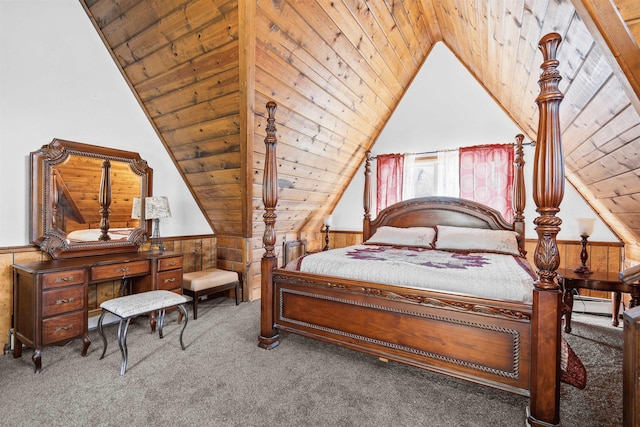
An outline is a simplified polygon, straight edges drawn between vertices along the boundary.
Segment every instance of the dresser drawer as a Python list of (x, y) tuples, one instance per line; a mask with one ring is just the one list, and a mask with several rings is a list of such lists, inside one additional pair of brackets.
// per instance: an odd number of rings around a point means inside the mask
[(158, 260), (158, 271), (163, 271), (175, 269), (182, 268), (183, 259), (182, 256), (177, 257), (165, 258)]
[(43, 279), (43, 289), (48, 289), (65, 286), (76, 284), (84, 284), (86, 276), (86, 270), (83, 269), (79, 270), (72, 270), (60, 272), (44, 274)]
[(138, 261), (122, 263), (94, 266), (91, 269), (91, 281), (113, 280), (140, 275), (148, 274), (150, 271), (150, 263), (147, 259), (143, 261)]
[(182, 268), (177, 270), (172, 270), (158, 273), (157, 278), (157, 289), (168, 290), (182, 289)]
[(51, 344), (56, 342), (77, 337), (82, 335), (84, 331), (84, 311), (78, 312), (66, 315), (53, 317), (43, 320), (42, 325), (42, 344), (45, 345)]
[(83, 309), (85, 303), (84, 299), (85, 291), (84, 285), (73, 286), (73, 287), (50, 290), (43, 293), (42, 302), (42, 313), (43, 317), (46, 317)]

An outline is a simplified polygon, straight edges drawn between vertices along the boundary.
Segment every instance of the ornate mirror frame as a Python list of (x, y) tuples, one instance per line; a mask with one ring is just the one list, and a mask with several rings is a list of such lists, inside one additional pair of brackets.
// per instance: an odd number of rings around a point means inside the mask
[[(115, 253), (135, 252), (147, 239), (151, 230), (151, 221), (144, 221), (136, 218), (144, 218), (144, 211), (135, 216), (132, 210), (134, 196), (143, 199), (152, 195), (153, 171), (138, 153), (57, 139), (53, 139), (51, 143), (44, 145), (40, 150), (30, 153), (31, 167), (31, 215), (30, 240), (53, 258), (67, 258)], [(67, 223), (73, 223), (72, 228), (92, 237), (73, 238), (68, 234)], [(87, 222), (84, 217), (92, 217)]]

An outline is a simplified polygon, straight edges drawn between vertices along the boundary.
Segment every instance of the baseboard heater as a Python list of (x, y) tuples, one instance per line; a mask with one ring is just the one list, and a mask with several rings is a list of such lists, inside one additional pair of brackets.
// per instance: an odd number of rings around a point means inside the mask
[[(574, 299), (572, 312), (574, 313), (595, 314), (611, 316), (612, 312), (611, 307), (612, 307), (612, 303), (610, 299), (581, 296), (574, 296)], [(621, 302), (619, 313), (623, 313), (624, 307)]]

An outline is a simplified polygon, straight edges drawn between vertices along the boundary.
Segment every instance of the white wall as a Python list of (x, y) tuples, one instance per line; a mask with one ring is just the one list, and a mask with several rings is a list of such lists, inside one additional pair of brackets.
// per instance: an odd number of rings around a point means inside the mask
[(25, 245), (29, 243), (28, 225), (29, 209), (29, 153), (58, 138), (138, 152), (154, 170), (153, 194), (168, 196), (173, 217), (162, 220), (161, 230), (163, 237), (206, 234), (213, 232), (119, 71), (78, 0), (0, 0), (0, 154), (0, 247)]
[[(372, 149), (373, 154), (434, 151), (465, 146), (513, 142), (516, 134), (523, 133), (500, 108), (460, 63), (444, 44), (437, 43)], [(362, 205), (364, 181), (364, 168), (359, 171), (334, 210), (332, 230), (362, 230), (363, 209)], [(575, 218), (584, 217), (597, 218), (597, 216), (572, 186), (567, 183), (559, 216), (564, 220), (558, 240), (579, 240)], [(526, 237), (536, 238), (533, 221), (537, 216), (532, 196), (532, 183), (534, 148), (527, 145), (525, 149), (525, 181), (527, 188)], [(619, 241), (598, 218), (590, 241)], [(372, 216), (376, 208), (372, 205)]]

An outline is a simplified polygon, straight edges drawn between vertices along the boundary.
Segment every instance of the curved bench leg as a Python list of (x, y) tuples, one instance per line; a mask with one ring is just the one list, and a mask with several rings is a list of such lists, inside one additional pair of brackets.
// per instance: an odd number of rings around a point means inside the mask
[(165, 309), (162, 309), (159, 311), (158, 324), (159, 338), (162, 339), (163, 337), (163, 327), (165, 315)]
[(103, 329), (103, 321), (107, 311), (103, 309), (102, 313), (99, 318), (97, 326), (98, 330), (103, 342), (103, 351), (100, 360), (103, 359), (106, 353), (107, 346), (107, 342)]
[(126, 371), (127, 360), (128, 356), (128, 351), (126, 343), (126, 337), (131, 318), (127, 318), (123, 328), (123, 319), (120, 320), (118, 332), (118, 342), (121, 352), (122, 356), (122, 360), (121, 369), (120, 375), (124, 375)]
[(180, 343), (182, 350), (186, 350), (183, 341), (183, 334), (188, 322), (188, 318), (186, 310), (183, 304), (182, 304), (178, 306), (178, 307), (184, 317), (184, 323), (181, 331), (179, 341), (180, 339)]

